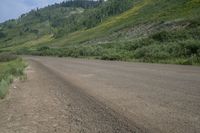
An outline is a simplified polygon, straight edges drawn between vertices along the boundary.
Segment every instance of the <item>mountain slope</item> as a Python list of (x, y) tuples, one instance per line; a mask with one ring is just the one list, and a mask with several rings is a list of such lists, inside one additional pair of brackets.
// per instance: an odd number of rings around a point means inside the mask
[[(200, 0), (176, 0), (178, 1), (170, 0), (125, 0), (126, 2), (123, 7), (114, 0), (110, 0), (102, 3), (99, 6), (83, 10), (79, 7), (73, 8), (66, 12), (69, 14), (75, 10), (78, 15), (70, 17), (65, 20), (60, 20), (62, 24), (51, 29), (48, 33), (47, 29), (45, 36), (41, 35), (37, 38), (42, 41), (34, 41), (34, 45), (26, 41), (21, 43), (17, 46), (14, 44), (10, 45), (13, 47), (4, 47), (1, 51), (8, 51), (13, 50), (18, 52), (16, 53), (23, 53), (41, 55), (71, 56), (76, 57), (90, 57), (113, 60), (132, 60), (150, 62), (170, 63), (187, 64), (200, 64), (200, 14), (199, 16), (200, 9)], [(47, 22), (44, 21), (44, 25), (48, 26)], [(120, 9), (116, 7), (120, 7), (121, 10), (113, 10), (116, 9)], [(91, 16), (97, 16), (92, 18)]]
[[(73, 33), (69, 35), (67, 42), (74, 41), (80, 41), (80, 42), (89, 40), (93, 38), (101, 36), (105, 36), (106, 32), (108, 34), (121, 30), (125, 28), (130, 28), (135, 27), (142, 24), (149, 23), (159, 23), (169, 21), (177, 21), (193, 19), (198, 19), (199, 17), (198, 13), (200, 10), (199, 6), (200, 2), (196, 0), (190, 1), (185, 0), (185, 1), (181, 0), (177, 0), (175, 4), (174, 1), (165, 0), (165, 1), (161, 0), (157, 1), (153, 0), (144, 0), (133, 6), (133, 8), (117, 16), (112, 17), (107, 20), (101, 24), (91, 29), (83, 31)], [(162, 10), (159, 8), (163, 7)]]

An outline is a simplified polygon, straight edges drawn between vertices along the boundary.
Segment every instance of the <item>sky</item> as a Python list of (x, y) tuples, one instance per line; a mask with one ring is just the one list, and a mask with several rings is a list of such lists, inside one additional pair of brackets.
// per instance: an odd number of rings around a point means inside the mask
[(32, 9), (36, 9), (37, 7), (39, 8), (56, 3), (59, 3), (65, 0), (0, 0), (0, 23), (10, 19), (14, 19), (19, 17), (20, 15), (29, 11)]

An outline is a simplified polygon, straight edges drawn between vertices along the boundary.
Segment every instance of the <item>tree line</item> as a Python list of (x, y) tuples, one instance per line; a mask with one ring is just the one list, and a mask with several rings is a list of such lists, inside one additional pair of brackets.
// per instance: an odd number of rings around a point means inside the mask
[(69, 1), (65, 1), (60, 4), (61, 6), (66, 7), (76, 7), (89, 8), (96, 7), (100, 4), (104, 2), (104, 0), (96, 0), (98, 1), (90, 0), (67, 0)]
[(78, 30), (84, 29), (88, 29), (94, 27), (100, 23), (107, 18), (111, 16), (119, 14), (127, 10), (131, 7), (133, 6), (133, 0), (125, 0), (121, 1), (115, 0), (111, 0), (103, 1), (105, 0), (93, 1), (75, 0), (71, 0), (66, 2), (61, 3), (61, 6), (74, 6), (79, 7), (86, 8), (84, 12), (81, 14), (75, 14), (70, 16), (64, 21), (57, 19), (59, 20), (55, 21), (52, 23), (53, 27), (56, 27), (60, 30), (57, 30), (56, 36), (58, 37), (71, 32)]

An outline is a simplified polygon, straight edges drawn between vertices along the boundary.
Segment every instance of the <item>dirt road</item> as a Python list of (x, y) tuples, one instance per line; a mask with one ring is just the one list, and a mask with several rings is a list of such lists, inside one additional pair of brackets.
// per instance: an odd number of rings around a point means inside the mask
[(195, 133), (200, 132), (200, 67), (191, 66), (165, 65), (135, 63), (115, 62), (92, 60), (48, 57), (25, 57), (29, 65), (27, 72), (28, 79), (25, 81), (15, 81), (10, 90), (10, 92), (6, 99), (0, 101), (0, 133), (72, 133), (90, 133), (94, 133), (98, 132), (107, 133), (145, 132), (182, 133)]

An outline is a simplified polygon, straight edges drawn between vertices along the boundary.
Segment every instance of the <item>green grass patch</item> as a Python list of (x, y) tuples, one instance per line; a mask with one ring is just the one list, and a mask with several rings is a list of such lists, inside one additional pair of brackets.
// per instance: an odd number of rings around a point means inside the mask
[(6, 95), (8, 91), (9, 86), (12, 82), (14, 77), (22, 76), (24, 73), (24, 69), (26, 66), (26, 65), (22, 59), (18, 58), (7, 62), (1, 62), (0, 65), (0, 98), (4, 98)]

